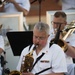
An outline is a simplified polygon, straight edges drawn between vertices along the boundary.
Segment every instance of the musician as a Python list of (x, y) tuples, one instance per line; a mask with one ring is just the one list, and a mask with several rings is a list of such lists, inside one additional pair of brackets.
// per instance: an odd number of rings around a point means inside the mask
[[(75, 74), (74, 69), (75, 71), (74, 67), (75, 69), (75, 64), (73, 63), (73, 59), (71, 58), (75, 58), (75, 37), (74, 39), (75, 35), (74, 33), (68, 35), (68, 36), (64, 41), (63, 39), (63, 32), (60, 32), (60, 39), (62, 39), (63, 41), (67, 46), (67, 50), (65, 51), (65, 55), (67, 63), (67, 67), (68, 71), (66, 74), (67, 75), (75, 75), (74, 72)], [(57, 32), (57, 30), (59, 26), (60, 23), (61, 25), (60, 31), (61, 30), (62, 31), (65, 27), (67, 25), (67, 21), (65, 20), (67, 20), (67, 16), (65, 12), (61, 11), (56, 11), (58, 12), (55, 12), (52, 23), (53, 28), (54, 29), (50, 30), (50, 35), (49, 40), (51, 40), (51, 38), (54, 38)]]
[(24, 19), (22, 20), (24, 20), (24, 24), (26, 28), (27, 31), (28, 29), (28, 25), (26, 23), (26, 19), (24, 18), (28, 15), (30, 8), (30, 1), (28, 0), (3, 0), (5, 1), (2, 6), (1, 8), (0, 6), (0, 12), (10, 13), (23, 12)]
[[(34, 60), (33, 65), (31, 71), (27, 70), (30, 72), (24, 72), (23, 75), (64, 75), (65, 72), (67, 72), (67, 67), (64, 53), (62, 49), (59, 45), (55, 44), (54, 44), (50, 47), (49, 48), (49, 43), (48, 39), (49, 35), (49, 25), (46, 24), (42, 22), (39, 22), (35, 24), (33, 31), (33, 44), (30, 49), (30, 46), (28, 46), (25, 48), (23, 50), (21, 54), (19, 62), (17, 66), (17, 70), (20, 71), (22, 62), (23, 61), (26, 59), (23, 60), (24, 56), (27, 56), (27, 54), (31, 54), (31, 51), (34, 50), (32, 54)], [(28, 61), (28, 65), (29, 64), (29, 60), (31, 59), (29, 59), (25, 61)], [(35, 48), (35, 49), (32, 48), (36, 47)], [(26, 63), (27, 63), (27, 62), (23, 62)], [(36, 59), (38, 58), (38, 60)], [(25, 67), (27, 67), (26, 65)], [(36, 61), (37, 60), (37, 63)]]
[(75, 10), (75, 0), (52, 0), (62, 6), (62, 10)]
[[(2, 75), (2, 71), (1, 60), (1, 54), (3, 53), (4, 49), (4, 40), (2, 35), (0, 33), (0, 75)], [(0, 31), (1, 29), (1, 24), (0, 26)]]

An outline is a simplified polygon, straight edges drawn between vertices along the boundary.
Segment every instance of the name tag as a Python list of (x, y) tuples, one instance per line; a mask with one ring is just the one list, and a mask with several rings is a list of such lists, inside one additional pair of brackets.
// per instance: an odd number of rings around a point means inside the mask
[(49, 63), (49, 61), (47, 60), (42, 60), (39, 62), (44, 63)]

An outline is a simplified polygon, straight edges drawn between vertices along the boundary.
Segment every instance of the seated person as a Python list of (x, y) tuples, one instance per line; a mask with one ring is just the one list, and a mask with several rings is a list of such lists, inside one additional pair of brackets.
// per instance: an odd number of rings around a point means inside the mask
[(20, 58), (20, 59), (17, 66), (17, 70), (22, 72), (23, 75), (64, 75), (65, 72), (67, 72), (67, 67), (66, 62), (65, 55), (62, 49), (59, 45), (55, 44), (54, 44), (50, 47), (49, 48), (49, 43), (48, 39), (49, 35), (49, 25), (46, 24), (42, 22), (39, 22), (35, 24), (33, 31), (33, 44), (29, 50), (29, 48), (30, 46), (25, 47), (22, 52)]
[[(2, 35), (0, 33), (0, 61), (1, 61), (1, 54), (4, 52), (4, 40)], [(1, 62), (0, 63), (0, 75), (2, 74), (2, 66)], [(0, 28), (1, 30), (1, 25)]]
[[(74, 72), (75, 74), (75, 64), (73, 62), (73, 58), (75, 58), (75, 40), (74, 36), (75, 38), (75, 33), (69, 34), (69, 36), (65, 39), (63, 40), (63, 32), (60, 32), (60, 37), (58, 38), (62, 39), (65, 44), (66, 44), (68, 49), (65, 51), (65, 55), (67, 63), (67, 67), (68, 71), (66, 74), (67, 75), (75, 75)], [(52, 23), (53, 27), (53, 28), (54, 29), (50, 30), (50, 34), (49, 41), (54, 38), (57, 32), (57, 30), (60, 24), (61, 24), (60, 30), (62, 30), (60, 31), (64, 30), (64, 29), (67, 24), (67, 23), (66, 19), (67, 21), (67, 17), (65, 13), (66, 12), (58, 11), (56, 12), (55, 12)]]

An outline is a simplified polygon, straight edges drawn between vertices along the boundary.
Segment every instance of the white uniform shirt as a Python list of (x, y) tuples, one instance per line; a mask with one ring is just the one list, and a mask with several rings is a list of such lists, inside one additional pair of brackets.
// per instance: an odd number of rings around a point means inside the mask
[[(32, 71), (33, 74), (37, 73), (42, 70), (47, 68), (52, 67), (52, 69), (50, 69), (40, 74), (46, 74), (54, 72), (57, 73), (63, 72), (67, 72), (66, 61), (64, 53), (62, 49), (57, 45), (55, 44), (51, 46), (53, 47), (49, 48), (49, 44), (47, 44), (45, 48), (42, 49), (38, 55), (37, 55), (35, 51), (33, 53), (34, 63), (37, 57), (38, 57), (43, 53), (45, 53), (43, 57), (37, 62)], [(29, 51), (29, 47), (26, 47), (22, 52), (19, 62), (17, 68), (18, 71), (20, 71), (21, 63), (23, 56), (24, 56), (29, 53), (28, 49)], [(33, 45), (32, 48), (31, 47), (30, 52), (33, 48)]]
[[(18, 11), (12, 3), (6, 3), (4, 7), (5, 12), (8, 13), (14, 13), (18, 12)], [(28, 0), (15, 0), (20, 6), (29, 11), (30, 9), (30, 1)], [(27, 30), (29, 29), (27, 23), (26, 24), (26, 19), (27, 18), (23, 17), (23, 21)]]
[(75, 0), (62, 0), (62, 10), (71, 10), (75, 9)]
[[(29, 11), (30, 9), (30, 5), (29, 0), (15, 0), (19, 5)], [(14, 12), (18, 12), (18, 11), (12, 3), (6, 3), (4, 7), (5, 8), (5, 12), (10, 12), (8, 13), (12, 12), (10, 13)]]
[(3, 36), (0, 35), (0, 49), (1, 47), (4, 51), (4, 41)]
[[(67, 43), (68, 41), (70, 45), (74, 47), (75, 47), (75, 33), (72, 34), (66, 39)], [(68, 64), (72, 64), (73, 62), (73, 61), (72, 57), (66, 55), (67, 61)]]
[[(69, 42), (70, 45), (75, 47), (75, 34), (71, 34), (69, 37), (68, 35), (68, 38), (64, 41)], [(73, 60), (72, 57), (71, 57), (67, 55), (66, 56), (66, 52), (65, 54), (66, 58), (67, 64), (73, 64)], [(53, 30), (51, 30), (50, 33), (50, 35), (48, 39), (49, 41), (53, 38), (55, 37), (55, 33), (54, 35)]]
[[(4, 41), (3, 36), (0, 35), (0, 49), (1, 47), (4, 51)], [(1, 62), (0, 64), (0, 75), (2, 75), (2, 71)], [(1, 61), (1, 58), (0, 60)]]

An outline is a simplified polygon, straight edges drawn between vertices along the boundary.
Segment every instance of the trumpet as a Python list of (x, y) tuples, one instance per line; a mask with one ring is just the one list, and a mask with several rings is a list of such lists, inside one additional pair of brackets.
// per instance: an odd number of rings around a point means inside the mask
[(69, 24), (65, 26), (67, 27), (63, 30), (62, 31), (64, 38), (63, 36), (63, 40), (66, 40), (67, 37), (68, 39), (68, 37), (71, 33), (72, 35), (75, 30), (75, 20), (74, 20)]
[(57, 44), (62, 48), (64, 52), (67, 50), (67, 45), (62, 41), (64, 40), (59, 39), (61, 31), (60, 28), (61, 28), (61, 24), (60, 22), (59, 27), (57, 30), (57, 34), (56, 32), (55, 38), (53, 38), (50, 42), (50, 46), (53, 44)]
[[(66, 44), (65, 44), (63, 40), (66, 40), (69, 36), (70, 35), (75, 31), (75, 25), (74, 27), (75, 23), (75, 22), (71, 22), (72, 24), (71, 26), (71, 24), (67, 26), (67, 28), (61, 31), (60, 30), (60, 25), (59, 27), (56, 34), (55, 38), (51, 40), (50, 45), (50, 46), (54, 43), (58, 44), (63, 50), (65, 53), (67, 49), (68, 49)], [(62, 33), (63, 37), (63, 39), (59, 39), (60, 33)]]
[(75, 32), (75, 26), (73, 29), (69, 29), (68, 32), (64, 31), (63, 32), (63, 37), (64, 35), (63, 40), (66, 40), (66, 37), (67, 39), (69, 35), (73, 34), (74, 30)]

